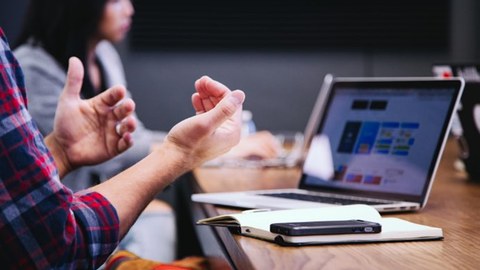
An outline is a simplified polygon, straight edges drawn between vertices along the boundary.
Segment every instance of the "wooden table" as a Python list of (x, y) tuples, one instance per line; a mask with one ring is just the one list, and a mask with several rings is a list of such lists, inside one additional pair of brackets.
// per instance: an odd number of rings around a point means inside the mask
[[(300, 247), (283, 247), (262, 240), (231, 234), (227, 229), (204, 226), (196, 226), (205, 255), (209, 257), (213, 268), (222, 269), (367, 269), (480, 269), (480, 184), (469, 181), (464, 173), (456, 171), (453, 166), (454, 160), (458, 150), (454, 141), (450, 140), (447, 144), (428, 203), (424, 209), (416, 213), (393, 214), (388, 215), (427, 225), (443, 228), (445, 238), (441, 241), (426, 241), (368, 244), (355, 244)], [(261, 170), (253, 169), (201, 168), (194, 171), (196, 191), (211, 192), (295, 187), (300, 173), (298, 169), (275, 169)], [(233, 212), (238, 210), (205, 204), (193, 203), (193, 214), (194, 221), (204, 217)]]

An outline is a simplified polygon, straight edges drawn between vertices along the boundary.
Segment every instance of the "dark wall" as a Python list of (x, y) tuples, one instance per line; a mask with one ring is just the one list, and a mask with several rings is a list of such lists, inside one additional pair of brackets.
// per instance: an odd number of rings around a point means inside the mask
[(28, 0), (17, 0), (13, 1), (3, 1), (0, 5), (0, 24), (11, 44), (13, 40), (19, 35), (21, 22), (25, 12)]
[[(478, 35), (475, 31), (478, 5), (474, 0), (451, 1), (449, 12), (451, 25), (446, 27), (447, 45), (443, 50), (433, 46), (430, 50), (410, 48), (408, 49), (396, 48), (384, 50), (377, 48), (362, 47), (349, 49), (344, 46), (338, 49), (326, 48), (290, 51), (286, 50), (243, 50), (229, 49), (205, 51), (201, 48), (191, 51), (166, 49), (141, 51), (133, 50), (129, 43), (122, 44), (121, 52), (129, 63), (126, 67), (129, 78), (130, 87), (136, 96), (153, 97), (144, 100), (143, 106), (138, 108), (138, 113), (149, 127), (168, 129), (176, 122), (190, 115), (189, 97), (193, 89), (193, 81), (204, 74), (210, 75), (231, 87), (243, 89), (247, 94), (245, 108), (253, 112), (256, 124), (260, 129), (281, 130), (303, 130), (324, 75), (329, 72), (339, 76), (431, 76), (431, 67), (433, 63), (452, 61), (475, 61), (478, 57)], [(162, 30), (161, 24), (155, 28), (155, 18), (150, 18), (148, 27), (168, 35), (168, 27)], [(154, 41), (160, 47), (163, 43), (158, 36)], [(432, 14), (427, 12), (424, 17), (428, 19)], [(174, 42), (170, 36), (169, 43)], [(402, 16), (401, 21), (407, 21)], [(251, 46), (251, 42), (244, 43)], [(425, 36), (432, 35), (427, 32)]]
[[(137, 104), (137, 113), (148, 128), (167, 130), (178, 121), (192, 115), (190, 100), (194, 81), (202, 75), (208, 75), (223, 82), (230, 87), (244, 90), (247, 94), (245, 108), (252, 111), (257, 125), (260, 129), (281, 130), (303, 130), (324, 76), (327, 72), (340, 76), (430, 76), (432, 63), (450, 61), (479, 61), (479, 43), (480, 34), (477, 30), (479, 5), (476, 0), (452, 0), (450, 9), (451, 23), (447, 28), (449, 40), (447, 48), (440, 50), (373, 50), (366, 48), (353, 49), (343, 48), (339, 49), (325, 48), (314, 50), (257, 50), (198, 50), (194, 48), (185, 50), (132, 50), (128, 40), (118, 45), (126, 70), (129, 87)], [(11, 40), (17, 35), (26, 0), (17, 0), (3, 2), (0, 11), (0, 24), (6, 31)]]
[(192, 114), (190, 103), (190, 95), (194, 91), (193, 84), (196, 79), (205, 74), (219, 80), (234, 89), (243, 89), (247, 95), (245, 107), (253, 112), (255, 121), (259, 129), (282, 130), (303, 130), (325, 74), (330, 73), (340, 76), (429, 76), (431, 72), (431, 63), (448, 59), (447, 55), (425, 53), (419, 54), (412, 53), (394, 54), (372, 54), (364, 52), (331, 52), (283, 53), (257, 53), (249, 52), (227, 53), (176, 53), (170, 52), (143, 53), (139, 52), (124, 54), (130, 87), (137, 101), (142, 100), (142, 105), (137, 108), (138, 113), (148, 126), (167, 129), (176, 122)]

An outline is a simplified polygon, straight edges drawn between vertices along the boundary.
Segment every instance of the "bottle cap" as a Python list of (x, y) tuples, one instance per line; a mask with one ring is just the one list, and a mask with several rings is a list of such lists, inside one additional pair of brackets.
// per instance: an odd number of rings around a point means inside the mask
[(242, 120), (243, 122), (247, 122), (252, 120), (253, 116), (252, 112), (248, 110), (243, 110), (242, 113)]

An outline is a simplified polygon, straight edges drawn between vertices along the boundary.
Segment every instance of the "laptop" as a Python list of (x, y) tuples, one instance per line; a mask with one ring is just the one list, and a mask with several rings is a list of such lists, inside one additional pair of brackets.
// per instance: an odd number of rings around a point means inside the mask
[(414, 211), (422, 209), (426, 203), (449, 131), (451, 120), (462, 93), (464, 82), (462, 78), (439, 79), (440, 78), (334, 78), (329, 88), (322, 90), (317, 101), (321, 109), (316, 108), (315, 131), (308, 144), (308, 150), (302, 164), (302, 173), (298, 188), (217, 193), (192, 194), (192, 201), (243, 208), (256, 208), (283, 209), (358, 204), (369, 204), (381, 212)]

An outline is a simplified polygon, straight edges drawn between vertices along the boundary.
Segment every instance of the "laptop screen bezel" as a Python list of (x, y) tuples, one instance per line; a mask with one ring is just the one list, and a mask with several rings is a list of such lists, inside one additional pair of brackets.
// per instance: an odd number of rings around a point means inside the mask
[(332, 82), (318, 120), (315, 135), (321, 131), (325, 122), (325, 118), (328, 114), (332, 101), (337, 89), (348, 88), (363, 90), (360, 89), (385, 88), (414, 89), (424, 89), (427, 91), (434, 89), (453, 89), (454, 93), (447, 112), (445, 120), (442, 127), (442, 132), (436, 144), (435, 152), (431, 161), (427, 174), (427, 179), (424, 179), (424, 185), (420, 195), (414, 195), (353, 189), (342, 187), (313, 186), (306, 183), (307, 174), (303, 173), (300, 182), (299, 187), (306, 190), (337, 193), (335, 194), (353, 195), (361, 197), (365, 197), (401, 201), (415, 202), (424, 205), (428, 196), (428, 194), (434, 181), (435, 173), (438, 166), (445, 143), (448, 136), (450, 126), (453, 113), (460, 99), (464, 84), (463, 79), (459, 78), (440, 79), (431, 77), (422, 78), (402, 77), (397, 77), (393, 78), (334, 78)]

